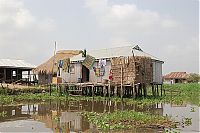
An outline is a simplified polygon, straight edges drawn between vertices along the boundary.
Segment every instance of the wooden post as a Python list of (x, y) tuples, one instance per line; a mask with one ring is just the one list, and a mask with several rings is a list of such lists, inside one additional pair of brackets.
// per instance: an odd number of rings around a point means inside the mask
[(162, 91), (163, 91), (162, 87), (162, 83), (161, 85), (161, 97), (163, 92)]
[(109, 81), (108, 90), (109, 99), (110, 99), (111, 87), (111, 81)]
[(59, 83), (59, 96), (61, 96), (61, 85)]
[(121, 65), (121, 98), (123, 98), (123, 67)]
[(134, 99), (135, 97), (135, 85), (133, 83), (132, 89), (133, 93), (132, 91), (133, 97)]
[(154, 84), (152, 84), (152, 95), (155, 96), (154, 91)]
[(6, 82), (6, 68), (4, 68), (4, 82)]
[(103, 94), (105, 98), (106, 95), (106, 86), (104, 84), (103, 89)]
[(147, 90), (145, 82), (143, 85), (144, 97), (148, 96), (147, 95)]
[(115, 85), (114, 90), (114, 96), (117, 96), (117, 85)]
[(28, 85), (30, 81), (30, 71), (28, 71)]
[(49, 93), (51, 97), (51, 87), (52, 87), (50, 83)]
[(159, 96), (158, 84), (157, 87), (157, 96)]
[(92, 85), (92, 96), (94, 99), (94, 85)]

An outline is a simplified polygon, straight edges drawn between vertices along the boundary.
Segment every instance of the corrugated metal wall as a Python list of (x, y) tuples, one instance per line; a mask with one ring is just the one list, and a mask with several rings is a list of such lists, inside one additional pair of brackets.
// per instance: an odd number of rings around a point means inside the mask
[[(92, 82), (101, 82), (104, 80), (102, 79), (107, 79), (108, 81), (109, 74), (111, 67), (111, 62), (110, 61), (106, 61), (105, 71), (104, 76), (99, 76), (98, 78), (95, 74), (94, 70), (92, 69), (90, 69), (90, 77), (89, 81)], [(97, 67), (98, 66), (98, 62), (95, 62), (94, 65), (94, 67)]]
[(78, 78), (81, 78), (81, 72), (82, 68), (81, 63), (73, 63), (75, 64), (71, 64), (69, 65), (74, 65), (74, 72), (70, 72), (70, 73), (62, 71), (61, 74), (62, 80), (63, 78), (63, 84), (64, 82), (73, 83), (77, 83), (78, 82)]
[[(74, 65), (74, 73), (70, 73), (62, 71), (61, 74), (62, 80), (63, 78), (63, 83), (66, 82), (76, 83), (78, 82), (78, 78), (81, 78), (82, 76), (82, 64), (80, 63), (74, 63), (76, 64), (72, 64), (70, 65)], [(89, 82), (101, 82), (104, 80), (102, 79), (107, 79), (108, 81), (109, 74), (111, 67), (111, 63), (112, 62), (108, 61), (107, 60), (105, 68), (105, 72), (104, 76), (100, 76), (98, 77), (96, 76), (94, 71), (93, 68), (90, 69)], [(93, 66), (96, 67), (98, 66), (98, 62), (95, 62)]]
[(162, 82), (162, 65), (163, 63), (162, 62), (153, 60), (152, 63), (153, 61), (153, 82), (156, 83), (161, 84)]
[[(63, 72), (62, 70), (61, 75), (62, 79), (63, 77), (63, 82), (67, 82), (76, 83), (78, 82), (78, 79), (82, 77), (82, 67), (81, 63), (76, 63), (71, 65), (74, 65), (74, 73)], [(105, 79), (108, 79), (110, 70), (111, 68), (111, 63), (112, 62), (108, 61), (107, 60), (105, 68), (105, 72), (104, 76), (100, 76), (98, 77), (96, 76), (94, 71), (92, 67), (90, 70), (90, 73), (89, 82), (102, 82), (104, 78)], [(156, 83), (161, 84), (162, 82), (162, 65), (163, 63), (159, 61), (152, 60), (153, 66), (153, 82)], [(98, 62), (95, 62), (94, 65), (94, 67), (97, 67)]]

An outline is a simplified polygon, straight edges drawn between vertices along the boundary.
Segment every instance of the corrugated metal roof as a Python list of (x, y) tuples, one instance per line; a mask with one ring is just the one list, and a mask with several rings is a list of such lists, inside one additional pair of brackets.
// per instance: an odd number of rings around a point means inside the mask
[[(143, 56), (150, 57), (155, 60), (162, 61), (156, 57), (153, 56), (147, 53), (137, 50), (133, 49), (133, 46), (125, 46), (123, 47), (118, 47), (106, 49), (102, 49), (96, 50), (87, 51), (87, 55), (88, 54), (96, 58), (97, 59), (110, 58), (115, 57), (126, 56), (124, 57), (129, 56), (133, 56), (133, 52), (135, 56)], [(82, 54), (78, 54), (80, 55), (75, 56), (70, 59), (72, 61), (80, 61), (84, 60), (84, 57), (83, 59)]]
[(4, 67), (15, 68), (22, 68), (27, 69), (25, 68), (30, 69), (37, 67), (36, 66), (26, 62), (24, 60), (12, 59), (0, 59), (0, 67)]
[(164, 76), (165, 79), (186, 79), (188, 75), (186, 72), (172, 72)]

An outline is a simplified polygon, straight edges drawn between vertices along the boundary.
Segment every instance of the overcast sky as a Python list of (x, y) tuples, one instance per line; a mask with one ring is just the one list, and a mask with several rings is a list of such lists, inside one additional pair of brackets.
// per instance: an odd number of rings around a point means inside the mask
[(42, 63), (53, 55), (54, 46), (54, 42), (57, 41), (57, 49), (94, 49), (109, 48), (119, 46), (135, 45), (138, 44), (144, 51), (153, 55), (165, 61), (163, 69), (163, 74), (173, 71), (199, 72), (199, 0), (0, 0), (0, 58), (6, 58), (23, 59), (33, 64), (38, 65)]

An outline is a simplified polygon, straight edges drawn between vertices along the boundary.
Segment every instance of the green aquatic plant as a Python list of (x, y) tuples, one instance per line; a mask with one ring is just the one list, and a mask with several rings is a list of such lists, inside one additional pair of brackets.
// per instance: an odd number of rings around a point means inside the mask
[(86, 112), (82, 113), (83, 116), (88, 119), (89, 122), (95, 124), (96, 126), (102, 130), (106, 130), (111, 129), (111, 130), (118, 129), (128, 129), (136, 127), (147, 127), (158, 128), (162, 128), (169, 127), (173, 125), (173, 121), (172, 121), (167, 117), (156, 115), (149, 114), (147, 113), (131, 111), (125, 110), (127, 111), (118, 111), (111, 113), (102, 113), (90, 112)]
[(6, 117), (7, 115), (7, 111), (2, 111), (4, 112), (0, 112), (0, 117)]

